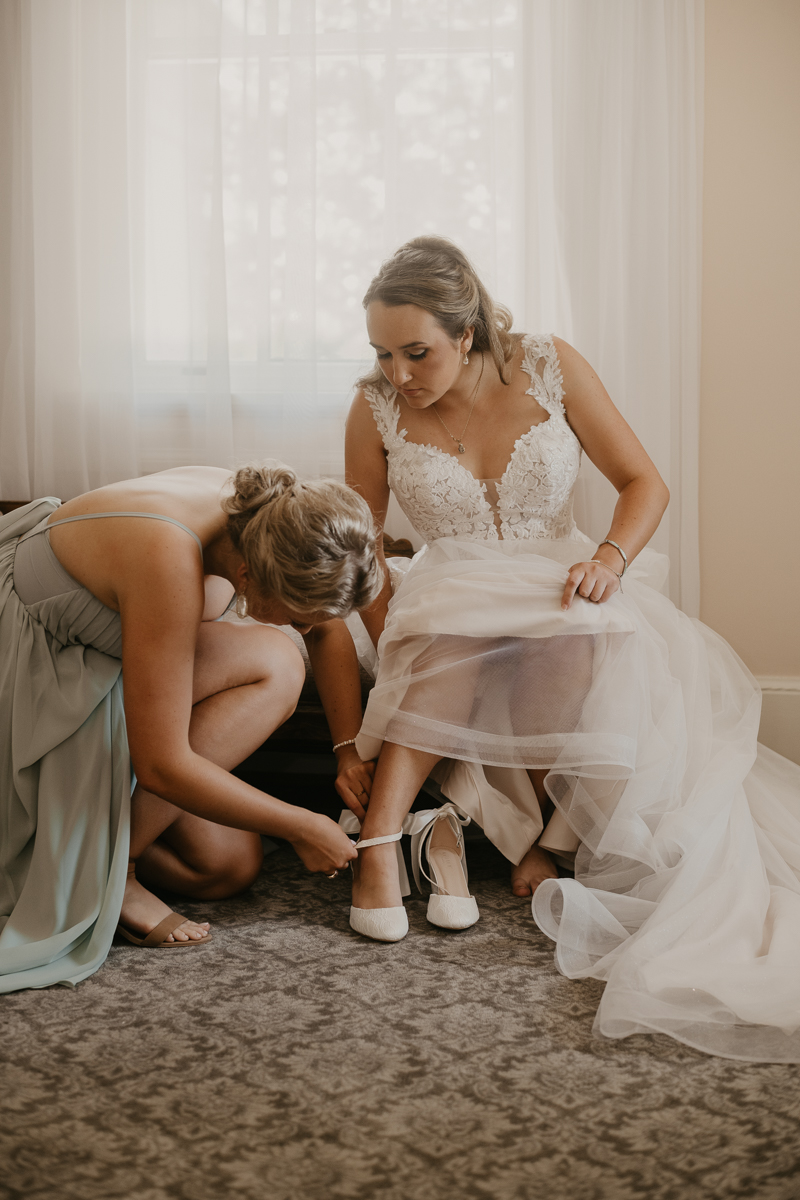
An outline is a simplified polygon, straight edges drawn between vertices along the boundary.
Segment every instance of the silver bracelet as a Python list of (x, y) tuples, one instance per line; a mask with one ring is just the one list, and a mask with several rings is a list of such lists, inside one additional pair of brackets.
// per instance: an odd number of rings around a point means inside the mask
[(619, 577), (621, 578), (626, 572), (628, 568), (628, 562), (627, 557), (624, 551), (616, 542), (609, 538), (607, 538), (599, 544), (598, 549), (603, 545), (608, 544), (612, 545), (620, 554), (624, 562), (623, 570)]
[(341, 742), (333, 746), (333, 752), (334, 752), (343, 747), (350, 745), (355, 745), (356, 741), (356, 738), (352, 738)]

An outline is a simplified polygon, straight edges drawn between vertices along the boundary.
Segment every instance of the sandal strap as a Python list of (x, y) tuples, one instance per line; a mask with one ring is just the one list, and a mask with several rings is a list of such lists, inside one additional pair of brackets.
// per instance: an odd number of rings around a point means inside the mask
[(398, 841), (402, 838), (402, 830), (395, 834), (364, 840), (360, 840), (355, 844), (356, 850), (372, 846), (390, 843)]
[(151, 947), (159, 945), (165, 942), (171, 933), (172, 933), (180, 926), (185, 923), (188, 919), (175, 912), (170, 912), (156, 927), (155, 926), (141, 943), (142, 947)]

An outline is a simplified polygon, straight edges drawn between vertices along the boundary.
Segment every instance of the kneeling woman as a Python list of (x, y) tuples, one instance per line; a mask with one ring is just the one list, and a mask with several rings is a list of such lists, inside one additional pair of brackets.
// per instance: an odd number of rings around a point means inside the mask
[[(361, 716), (358, 688), (342, 689), (354, 651), (341, 617), (372, 602), (380, 586), (370, 510), (352, 491), (333, 481), (302, 482), (278, 464), (230, 473), (214, 467), (180, 468), (98, 489), (61, 505), (53, 499), (37, 500), (0, 520), (0, 992), (79, 982), (104, 962), (117, 925), (130, 941), (178, 949), (208, 939), (208, 925), (183, 920), (142, 885), (149, 883), (201, 900), (230, 896), (251, 884), (261, 865), (261, 833), (289, 839), (308, 870), (331, 874), (355, 856), (350, 841), (332, 820), (266, 795), (228, 773), (293, 712), (305, 676), (301, 655), (279, 629), (214, 621), (237, 592), (237, 611), (275, 625), (294, 625), (304, 636), (335, 741)], [(368, 767), (354, 766), (339, 778), (340, 791), (360, 790)], [(131, 797), (131, 770), (138, 781)]]

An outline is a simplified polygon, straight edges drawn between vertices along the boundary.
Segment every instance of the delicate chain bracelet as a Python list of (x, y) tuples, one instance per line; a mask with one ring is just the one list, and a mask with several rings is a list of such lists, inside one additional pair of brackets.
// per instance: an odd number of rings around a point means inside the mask
[(612, 573), (616, 575), (619, 581), (619, 587), (621, 594), (623, 591), (622, 584), (621, 582), (623, 573), (619, 573), (614, 570), (610, 565), (601, 560), (593, 559), (591, 561), (604, 566), (608, 569), (612, 571)]
[(352, 738), (341, 742), (333, 746), (333, 752), (334, 752), (343, 747), (350, 745), (355, 745), (356, 741), (356, 738)]
[(624, 564), (622, 572), (619, 577), (621, 578), (626, 572), (628, 568), (628, 561), (625, 553), (618, 543), (609, 538), (607, 538), (598, 545), (598, 550), (602, 545), (609, 544), (617, 550), (621, 556)]

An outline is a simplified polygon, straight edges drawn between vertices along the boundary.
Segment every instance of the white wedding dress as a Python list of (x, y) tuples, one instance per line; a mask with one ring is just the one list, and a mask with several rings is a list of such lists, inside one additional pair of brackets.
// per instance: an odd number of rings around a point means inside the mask
[[(624, 591), (600, 606), (577, 597), (566, 613), (559, 606), (568, 566), (591, 557), (596, 545), (576, 529), (571, 500), (582, 451), (563, 410), (560, 369), (552, 338), (527, 337), (524, 362), (533, 395), (550, 416), (518, 439), (502, 480), (477, 481), (455, 457), (435, 447), (411, 443), (400, 428), (396, 392), (387, 384), (366, 392), (388, 455), (388, 481), (402, 508), (427, 543), (396, 584), (379, 650), (378, 674), (356, 745), (362, 758), (375, 757), (384, 739), (445, 756), (436, 774), (444, 793), (476, 821), (511, 862), (518, 862), (537, 838), (560, 859), (574, 862), (575, 877), (541, 883), (531, 904), (535, 921), (556, 943), (556, 964), (565, 975), (607, 981), (595, 1028), (610, 1038), (659, 1031), (709, 1053), (747, 1060), (800, 1063), (800, 767), (757, 744), (761, 697), (754, 679), (722, 638), (675, 608), (658, 590), (666, 577), (667, 559), (645, 548), (624, 578)], [(546, 785), (556, 811), (544, 832), (538, 803), (525, 768), (549, 768)]]

